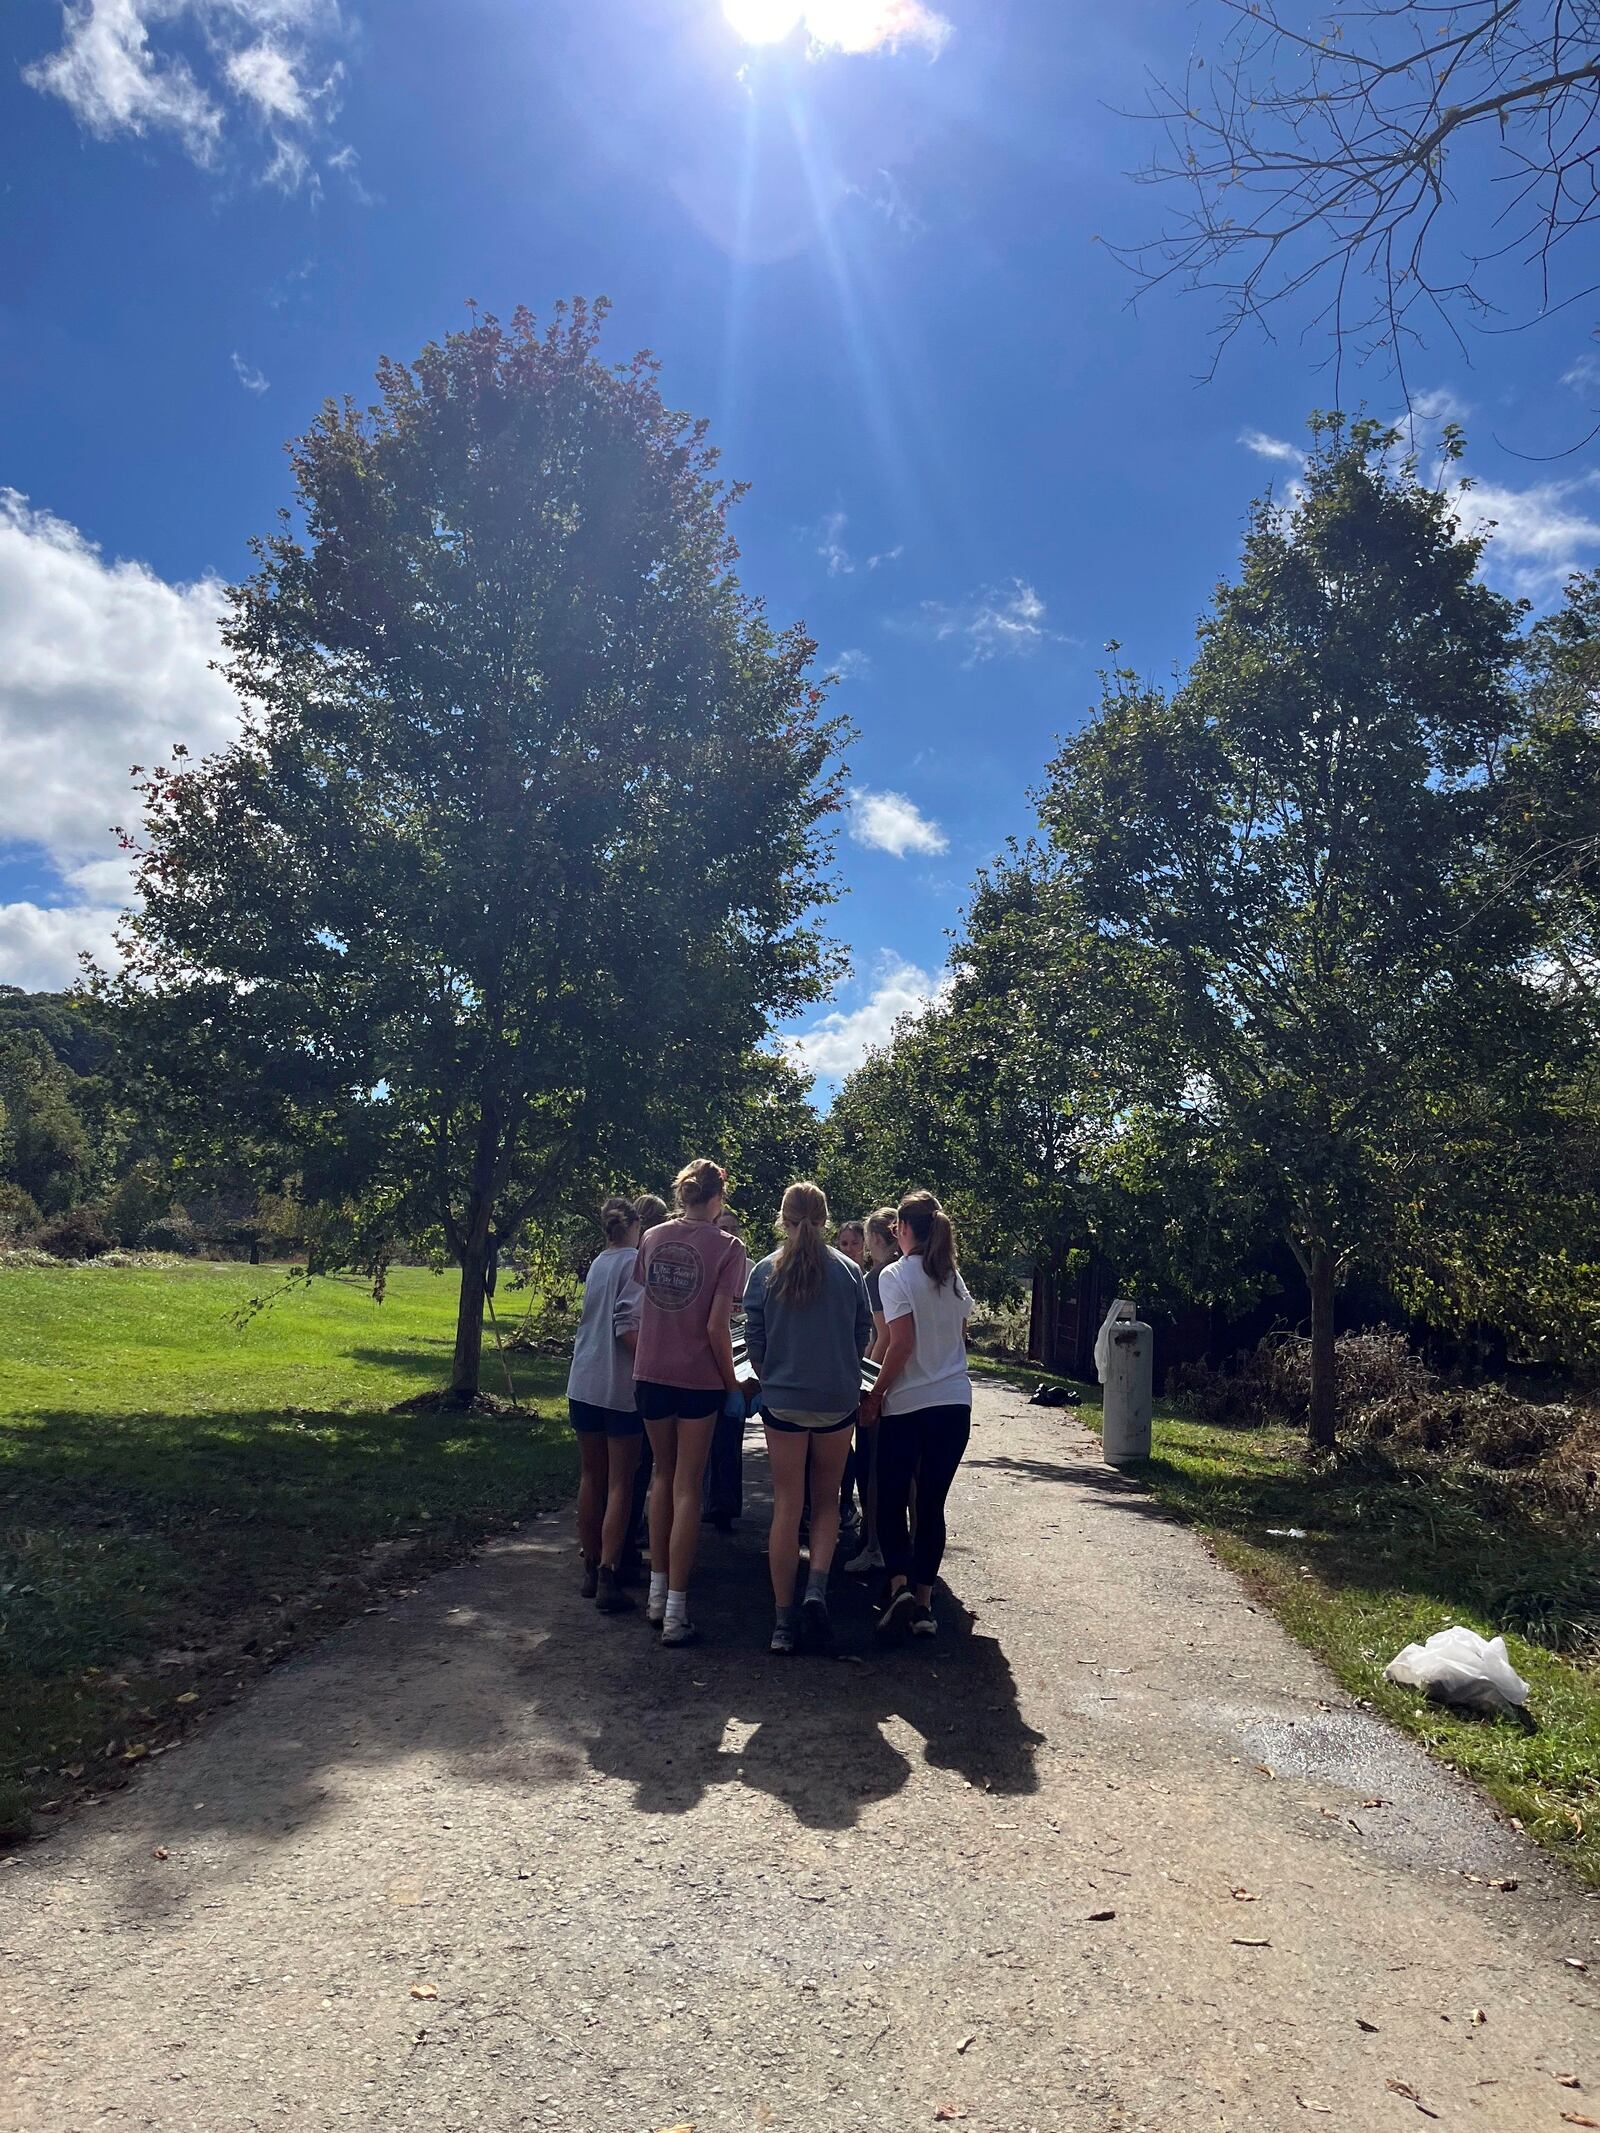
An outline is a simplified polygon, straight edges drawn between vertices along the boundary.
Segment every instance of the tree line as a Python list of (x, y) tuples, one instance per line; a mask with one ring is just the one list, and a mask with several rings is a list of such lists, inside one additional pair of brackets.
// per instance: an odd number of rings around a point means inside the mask
[(1600, 1358), (1600, 573), (1574, 578), (1558, 611), (1540, 618), (1484, 581), (1485, 537), (1463, 533), (1450, 498), (1460, 434), (1447, 433), (1439, 466), (1423, 469), (1392, 428), (1332, 414), (1315, 418), (1303, 477), (1253, 509), (1238, 570), (1200, 621), (1193, 659), (1168, 687), (1115, 667), (1092, 714), (1048, 763), (1037, 796), (1038, 832), (980, 873), (951, 956), (949, 994), (847, 1080), (829, 1118), (830, 1186), (860, 1200), (914, 1174), (951, 1199), (993, 1273), (1102, 1252), (1140, 1294), (1230, 1305), (1246, 1302), (1276, 1239), (1286, 1241), (1304, 1276), (1312, 1352), (1311, 1441), (1334, 1442), (1334, 1305), (1344, 1283), (1365, 1274), (1430, 1325), (1502, 1328), (1523, 1351), (1575, 1364)]

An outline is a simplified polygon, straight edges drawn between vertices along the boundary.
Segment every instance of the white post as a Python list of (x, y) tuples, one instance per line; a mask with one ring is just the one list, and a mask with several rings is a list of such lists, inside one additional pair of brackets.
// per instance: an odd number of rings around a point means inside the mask
[(1107, 1464), (1120, 1467), (1150, 1458), (1152, 1443), (1153, 1334), (1151, 1326), (1135, 1317), (1136, 1307), (1130, 1299), (1116, 1299), (1096, 1339), (1096, 1366), (1103, 1388), (1103, 1456)]

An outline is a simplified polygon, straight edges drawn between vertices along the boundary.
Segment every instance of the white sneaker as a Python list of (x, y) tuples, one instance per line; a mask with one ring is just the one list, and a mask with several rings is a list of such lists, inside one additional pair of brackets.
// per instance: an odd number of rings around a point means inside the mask
[(847, 1574), (864, 1575), (885, 1568), (884, 1561), (880, 1548), (875, 1544), (871, 1544), (842, 1566)]
[(649, 1624), (659, 1627), (664, 1622), (666, 1611), (666, 1595), (652, 1595), (646, 1598), (645, 1619)]

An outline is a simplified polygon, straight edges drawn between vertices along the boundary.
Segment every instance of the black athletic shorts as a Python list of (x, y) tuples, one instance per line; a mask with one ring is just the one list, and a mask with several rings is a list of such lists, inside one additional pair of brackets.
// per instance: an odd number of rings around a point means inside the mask
[(760, 1410), (764, 1425), (776, 1433), (819, 1437), (839, 1433), (854, 1427), (858, 1419), (858, 1411), (854, 1411), (834, 1424), (817, 1427), (809, 1427), (780, 1419), (764, 1406)]
[(622, 1438), (642, 1434), (643, 1423), (637, 1409), (613, 1410), (569, 1398), (569, 1417), (572, 1428), (580, 1435), (591, 1434)]
[(650, 1381), (636, 1380), (635, 1389), (639, 1410), (645, 1421), (675, 1418), (690, 1420), (720, 1413), (728, 1396), (725, 1388), (682, 1388)]

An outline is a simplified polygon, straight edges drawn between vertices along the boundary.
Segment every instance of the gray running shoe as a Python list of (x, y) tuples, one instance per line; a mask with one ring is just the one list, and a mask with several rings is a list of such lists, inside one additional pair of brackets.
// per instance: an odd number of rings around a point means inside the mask
[(796, 1649), (796, 1633), (792, 1623), (775, 1623), (769, 1645), (769, 1653), (781, 1655), (792, 1655)]

